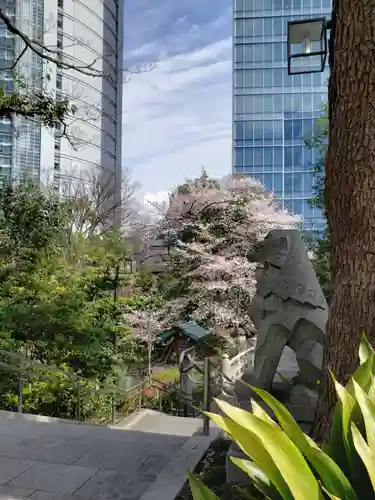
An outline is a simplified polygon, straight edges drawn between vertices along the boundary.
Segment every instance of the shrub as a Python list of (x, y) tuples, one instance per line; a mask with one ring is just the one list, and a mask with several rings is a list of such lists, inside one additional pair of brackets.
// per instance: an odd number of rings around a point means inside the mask
[[(269, 499), (321, 500), (327, 498), (334, 500), (367, 500), (375, 497), (375, 352), (363, 335), (359, 351), (360, 365), (345, 388), (334, 379), (338, 399), (331, 429), (329, 441), (321, 448), (308, 436), (304, 434), (287, 409), (272, 396), (264, 391), (253, 387), (254, 392), (273, 410), (278, 422), (273, 421), (267, 413), (253, 400), (253, 413), (246, 412), (218, 399), (217, 404), (226, 416), (221, 416), (209, 413), (210, 418), (235, 441), (250, 460), (232, 458), (233, 462), (250, 476), (255, 486)], [(217, 499), (206, 487), (190, 474), (190, 483), (195, 500)]]

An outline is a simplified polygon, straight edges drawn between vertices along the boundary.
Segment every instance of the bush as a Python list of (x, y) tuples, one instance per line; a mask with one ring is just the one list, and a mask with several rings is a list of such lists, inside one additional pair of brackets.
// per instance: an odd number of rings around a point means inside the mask
[[(320, 500), (327, 498), (334, 500), (367, 500), (375, 497), (375, 352), (363, 335), (359, 353), (360, 365), (345, 387), (335, 381), (338, 400), (335, 410), (329, 441), (321, 448), (308, 436), (304, 434), (287, 409), (268, 393), (254, 387), (253, 389), (273, 411), (279, 423), (272, 420), (266, 412), (253, 400), (253, 413), (247, 412), (222, 401), (218, 400), (218, 405), (226, 416), (209, 414), (210, 418), (236, 442), (250, 460), (232, 458), (233, 462), (250, 476), (255, 486), (268, 499)], [(195, 500), (218, 499), (203, 483), (190, 474), (190, 482)]]
[[(34, 365), (22, 374), (22, 408), (24, 413), (28, 413), (68, 419), (90, 421), (97, 423), (103, 421), (109, 421), (111, 417), (112, 405), (112, 395), (107, 391), (103, 391), (95, 381), (81, 379), (79, 393), (76, 383), (67, 376), (72, 372), (64, 367), (51, 371), (41, 365), (40, 369)], [(18, 402), (18, 374), (14, 371), (1, 369), (0, 386), (0, 408), (9, 411), (16, 411)]]

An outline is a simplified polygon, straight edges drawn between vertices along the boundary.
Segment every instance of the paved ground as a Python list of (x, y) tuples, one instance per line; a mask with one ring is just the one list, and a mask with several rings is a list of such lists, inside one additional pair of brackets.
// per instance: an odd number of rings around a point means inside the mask
[[(169, 417), (167, 421), (168, 433), (157, 415), (148, 414), (131, 422), (135, 429), (128, 430), (63, 422), (53, 419), (0, 412), (0, 500), (97, 500), (139, 500), (164, 468), (164, 475), (161, 479), (164, 485), (166, 467), (171, 459), (189, 447), (188, 454), (199, 447), (199, 443), (190, 447), (190, 440), (206, 439), (202, 436), (194, 436), (189, 440), (201, 422), (179, 423)], [(154, 419), (156, 432), (142, 432), (136, 428), (151, 425)], [(152, 492), (147, 498), (157, 498)], [(169, 500), (161, 497), (157, 500)], [(43, 421), (35, 421), (36, 417)], [(186, 472), (184, 461), (182, 466)]]

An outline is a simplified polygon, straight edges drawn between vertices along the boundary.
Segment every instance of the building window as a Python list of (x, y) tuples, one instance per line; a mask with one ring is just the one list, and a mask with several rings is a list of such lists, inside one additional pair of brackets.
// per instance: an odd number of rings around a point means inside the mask
[(322, 156), (313, 149), (307, 149), (304, 141), (313, 138), (315, 120), (319, 113), (321, 103), (327, 100), (325, 89), (328, 73), (288, 76), (285, 69), (286, 53), (286, 45), (282, 37), (286, 35), (288, 20), (301, 17), (300, 8), (313, 9), (315, 15), (327, 16), (330, 12), (330, 0), (276, 0), (234, 0), (234, 9), (238, 14), (234, 20), (234, 144), (235, 148), (234, 169), (256, 177), (268, 188), (273, 188), (285, 206), (295, 213), (308, 212), (306, 228), (310, 218), (317, 226), (324, 224), (322, 212), (306, 210), (304, 198), (311, 197), (314, 178), (310, 167)]
[(290, 121), (285, 121), (284, 124), (284, 136), (286, 141), (291, 141), (293, 138), (293, 123), (290, 119)]
[(264, 149), (264, 166), (267, 167), (272, 167), (273, 163), (273, 152), (272, 148), (268, 147), (267, 147), (265, 148)]
[(282, 174), (280, 173), (275, 173), (274, 176), (274, 188), (275, 192), (280, 193), (282, 192), (283, 182)]
[(271, 174), (264, 174), (264, 185), (266, 189), (271, 190), (273, 189), (273, 175)]
[(240, 166), (239, 167), (243, 166), (243, 149), (241, 148), (235, 148), (235, 158), (236, 166)]

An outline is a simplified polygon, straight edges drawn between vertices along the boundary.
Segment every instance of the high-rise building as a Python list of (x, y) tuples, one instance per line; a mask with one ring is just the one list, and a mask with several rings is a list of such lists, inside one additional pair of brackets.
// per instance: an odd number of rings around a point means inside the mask
[(311, 197), (314, 178), (312, 167), (318, 157), (318, 151), (305, 147), (305, 140), (312, 137), (316, 118), (321, 115), (321, 104), (327, 101), (327, 88), (328, 72), (289, 76), (287, 69), (287, 21), (325, 16), (329, 18), (331, 10), (331, 0), (234, 0), (233, 143), (233, 172), (246, 173), (258, 179), (268, 188), (273, 190), (280, 201), (281, 206), (304, 216), (304, 230), (309, 231), (321, 231), (326, 226), (321, 209), (311, 208), (308, 201)]
[[(2, 7), (16, 27), (32, 39), (37, 40), (53, 51), (50, 55), (62, 58), (73, 66), (82, 68), (90, 74), (90, 68), (95, 69), (102, 76), (94, 76), (70, 69), (61, 69), (54, 64), (42, 59), (29, 49), (25, 52), (17, 66), (17, 73), (22, 76), (29, 87), (47, 92), (59, 99), (68, 98), (77, 108), (77, 112), (68, 129), (69, 141), (63, 134), (63, 125), (51, 131), (41, 126), (36, 120), (29, 121), (21, 119), (12, 124), (5, 119), (0, 120), (0, 175), (13, 178), (25, 173), (30, 174), (43, 183), (54, 184), (56, 189), (60, 189), (64, 180), (69, 179), (79, 183), (86, 182), (104, 175), (108, 184), (108, 178), (113, 179), (112, 188), (117, 191), (121, 190), (121, 143), (123, 63), (123, 0), (2, 0)], [(20, 38), (11, 34), (0, 19), (0, 84), (10, 91), (15, 83), (10, 68), (24, 47)]]

